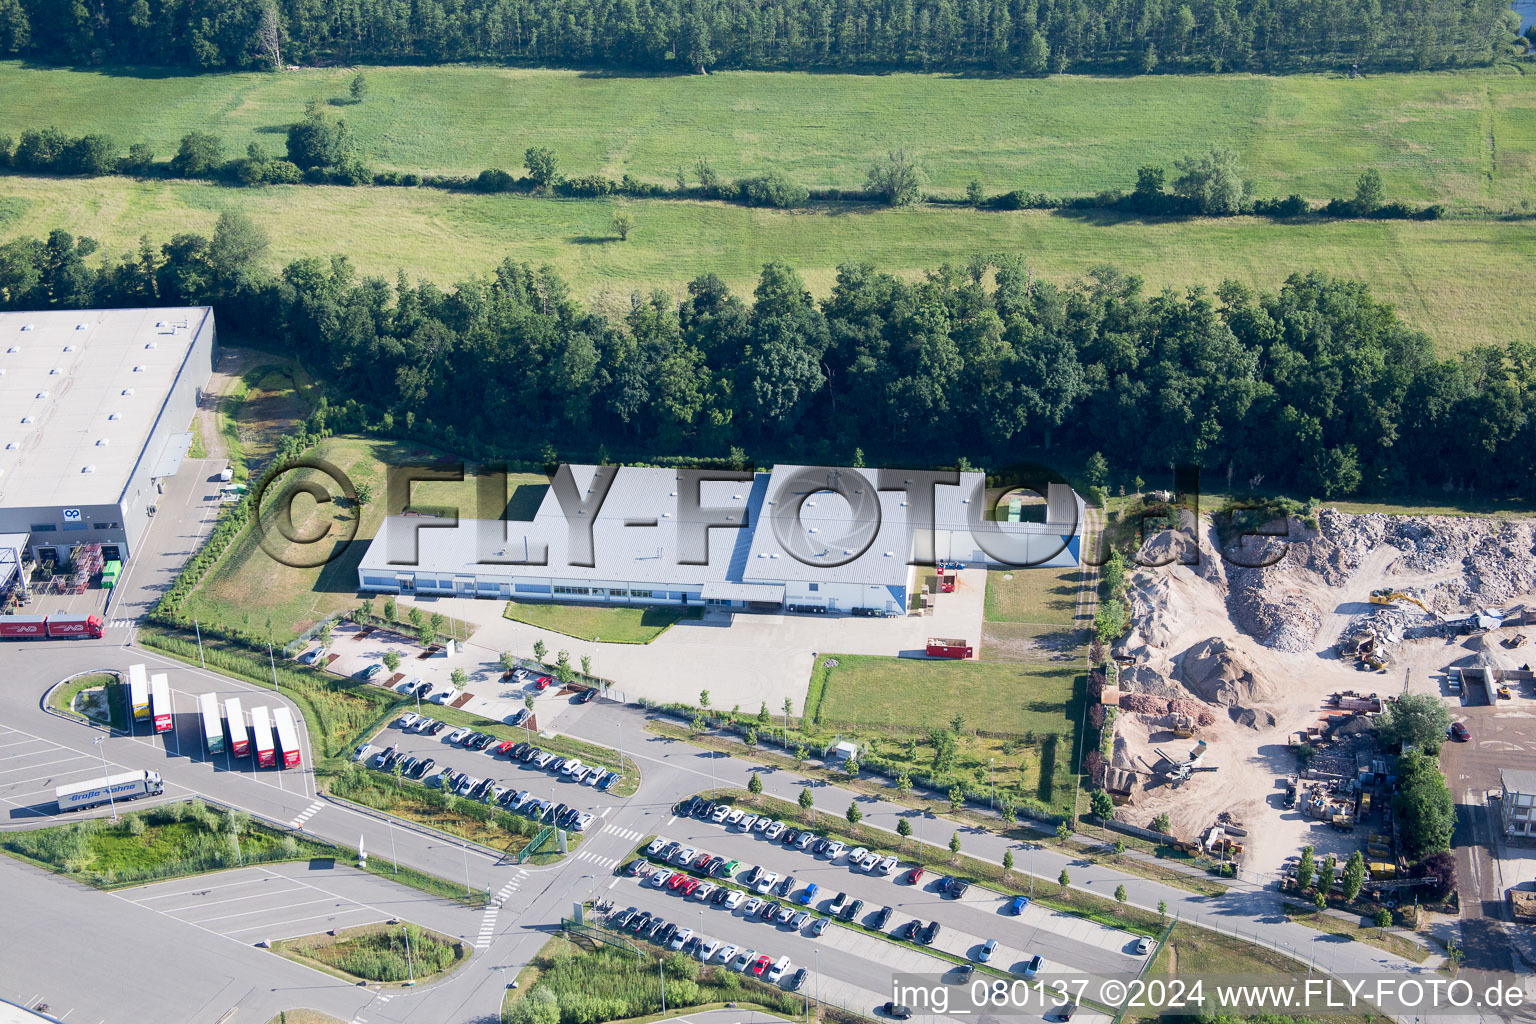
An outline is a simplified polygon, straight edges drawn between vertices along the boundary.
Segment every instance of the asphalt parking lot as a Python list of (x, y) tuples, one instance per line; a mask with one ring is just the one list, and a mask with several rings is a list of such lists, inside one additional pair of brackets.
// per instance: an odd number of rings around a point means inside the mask
[[(887, 905), (894, 907), (887, 930), (892, 931), (911, 920), (941, 922), (940, 950), (970, 958), (988, 938), (1000, 941), (992, 962), (1001, 969), (1022, 968), (1022, 962), (1039, 953), (1053, 966), (1109, 976), (1132, 977), (1141, 970), (1145, 957), (1134, 954), (1136, 935), (1032, 904), (1016, 917), (1007, 909), (1012, 899), (974, 885), (959, 899), (945, 897), (936, 887), (945, 872), (943, 863), (932, 864), (917, 887), (904, 882), (912, 862), (905, 862), (889, 875), (872, 875), (850, 868), (846, 852), (835, 862), (770, 841), (757, 832), (747, 833), (694, 818), (679, 818), (665, 828), (665, 838), (741, 861), (741, 874), (757, 863), (782, 877), (795, 876), (797, 892), (811, 882), (819, 886), (815, 909), (823, 911), (839, 891), (865, 902), (863, 918)], [(940, 850), (928, 847), (936, 857)]]
[[(918, 975), (958, 985), (964, 980), (947, 960), (927, 954), (921, 947), (890, 942), (854, 928), (831, 925), (815, 939), (791, 928), (744, 917), (740, 909), (729, 911), (720, 906), (700, 903), (626, 877), (610, 894), (616, 912), (633, 906), (716, 941), (777, 958), (788, 955), (791, 959), (785, 982), (802, 966), (811, 971), (799, 993), (868, 1013), (890, 998), (894, 975)], [(1078, 1014), (1073, 1020), (1103, 1024), (1104, 1016)], [(1040, 1019), (1038, 1015), (1019, 1014), (1019, 1019)]]
[[(573, 783), (570, 779), (536, 767), (531, 763), (516, 762), (493, 754), (496, 742), (480, 750), (468, 750), (447, 740), (456, 728), (448, 727), (436, 735), (428, 735), (400, 727), (398, 718), (370, 741), (377, 750), (368, 755), (367, 765), (371, 771), (374, 753), (395, 745), (403, 755), (432, 758), (436, 763), (422, 782), (432, 782), (445, 767), (482, 779), (489, 777), (505, 788), (531, 789), (536, 797), (569, 804), (595, 813), (603, 808), (622, 805), (624, 798), (614, 797), (589, 785)], [(531, 734), (531, 742), (538, 746), (539, 736)], [(430, 710), (423, 711), (430, 718)]]
[[(58, 786), (101, 778), (103, 774), (101, 758), (93, 753), (67, 747), (8, 726), (0, 726), (0, 801), (7, 809), (6, 822), (17, 823), (58, 814), (55, 791)], [(168, 785), (166, 797), (134, 802), (135, 807), (147, 806), (171, 797), (176, 787)], [(109, 774), (127, 770), (109, 758), (106, 765)]]
[(171, 881), (120, 892), (116, 896), (200, 930), (245, 943), (290, 938), (384, 921), (393, 917), (391, 912), (333, 890), (326, 882), (310, 879), (331, 875), (301, 865), (299, 871), (312, 878), (299, 877), (296, 871), (255, 868)]

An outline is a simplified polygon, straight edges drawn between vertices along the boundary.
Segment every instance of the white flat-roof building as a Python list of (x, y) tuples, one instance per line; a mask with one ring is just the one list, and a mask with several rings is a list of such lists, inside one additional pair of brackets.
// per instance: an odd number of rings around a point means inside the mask
[[(958, 474), (959, 483), (934, 485), (931, 535), (910, 507), (904, 472), (786, 465), (739, 480), (692, 482), (684, 470), (626, 467), (612, 470), (612, 482), (596, 511), (566, 516), (556, 486), (548, 489), (532, 521), (388, 516), (358, 566), (359, 587), (369, 591), (587, 603), (707, 605), (747, 609), (902, 614), (908, 607), (915, 565), (944, 560), (972, 565), (1076, 565), (1081, 552), (1082, 500), (1066, 486), (1050, 485), (1044, 523), (1001, 523), (990, 518), (983, 473)], [(570, 503), (593, 500), (598, 466), (572, 466)], [(698, 520), (686, 501), (690, 483), (698, 487), (699, 516), (715, 525), (707, 531), (707, 551), (697, 550)]]
[(160, 478), (173, 475), (187, 450), (199, 393), (211, 376), (215, 343), (214, 318), (209, 307), (185, 308), (47, 311), (0, 313), (0, 534), (27, 535), (30, 555), (62, 564), (76, 543), (100, 542), (104, 560), (127, 560), (143, 535)]

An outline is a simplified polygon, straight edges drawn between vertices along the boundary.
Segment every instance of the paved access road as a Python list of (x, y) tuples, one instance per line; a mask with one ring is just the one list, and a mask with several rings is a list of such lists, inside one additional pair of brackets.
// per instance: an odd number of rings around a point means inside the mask
[[(199, 691), (241, 696), (244, 704), (279, 701), (282, 695), (109, 642), (68, 642), (0, 646), (0, 728), (0, 759), (11, 749), (18, 771), (0, 775), (1, 828), (29, 828), (48, 821), (50, 777), (89, 777), (85, 759), (106, 757), (109, 768), (152, 768), (166, 777), (169, 797), (197, 792), (348, 846), (363, 845), (376, 862), (390, 857), (497, 897), (491, 909), (472, 910), (401, 889), (393, 898), (337, 882), (350, 872), (265, 871), (274, 880), (234, 890), (227, 918), (208, 898), (187, 896), (216, 883), (157, 887), (167, 907), (87, 891), (11, 863), (6, 870), (29, 872), (24, 920), (47, 920), (57, 892), (71, 892), (63, 928), (30, 929), (24, 953), (0, 977), (9, 995), (26, 1000), (35, 991), (56, 1008), (80, 990), (78, 976), (47, 967), (76, 955), (75, 936), (91, 922), (112, 941), (124, 943), (137, 933), (174, 953), (165, 960), (198, 973), (196, 986), (144, 989), (164, 1002), (154, 1020), (210, 1020), (231, 1005), (255, 1009), (309, 1006), (360, 1024), (493, 1019), (508, 972), (527, 962), (576, 900), (605, 894), (621, 907), (647, 899), (675, 906), (669, 893), (623, 898), (613, 867), (647, 834), (694, 835), (702, 846), (723, 853), (738, 846), (765, 862), (768, 845), (754, 837), (730, 837), (711, 824), (673, 820), (677, 800), (712, 785), (745, 786), (751, 764), (646, 734), (642, 712), (603, 701), (563, 710), (558, 723), (564, 732), (623, 750), (639, 762), (645, 777), (639, 794), (622, 799), (550, 780), (554, 788), (582, 794), (598, 817), (575, 854), (555, 866), (531, 869), (318, 796), (307, 769), (258, 771), (235, 759), (202, 757), (192, 701)], [(308, 927), (307, 912), (351, 922), (390, 908), (389, 899), (400, 898), (411, 918), (476, 945), (471, 963), (440, 983), (378, 996), (277, 959), (249, 944), (256, 932)], [(903, 904), (905, 911), (942, 919), (954, 952), (963, 954), (986, 936), (1001, 939), (1008, 957), (1056, 947), (1069, 967), (1134, 969), (1134, 959), (1082, 922), (1006, 918), (980, 894), (960, 903), (905, 889), (886, 879), (857, 879), (843, 867), (779, 849), (774, 869), (808, 877), (819, 872), (873, 906)], [(1211, 900), (1097, 866), (1071, 862), (1075, 882), (1107, 896), (1123, 882), (1137, 905), (1152, 907), (1165, 898), (1172, 912), (1315, 958), (1321, 968), (1380, 970), (1391, 958), (1361, 944), (1331, 942), (1314, 931), (1277, 921), (1272, 895), (1242, 890)], [(54, 681), (79, 671), (125, 668), (138, 660), (170, 674), (178, 696), (177, 730), (164, 736), (113, 736), (94, 746), (102, 731), (42, 711), (39, 698)], [(856, 1001), (881, 991), (898, 959), (929, 957), (913, 949), (840, 928), (822, 940), (825, 977)], [(1069, 858), (861, 796), (866, 825), (894, 830), (898, 815), (912, 816), (917, 831), (932, 845), (959, 827), (968, 853), (998, 861), (1009, 845), (1019, 851), (1019, 867), (1052, 878)], [(132, 959), (97, 961), (97, 988), (137, 985), (146, 970), (138, 945)], [(753, 922), (719, 921), (720, 933), (764, 935), (799, 962), (807, 955), (802, 939)], [(544, 775), (477, 752), (457, 751), (449, 757), (477, 759), (506, 782)], [(764, 774), (766, 792), (793, 800), (807, 782), (783, 771)], [(816, 805), (839, 814), (854, 796), (835, 787), (815, 785)], [(104, 1005), (93, 1019), (140, 1020), (146, 1017)]]

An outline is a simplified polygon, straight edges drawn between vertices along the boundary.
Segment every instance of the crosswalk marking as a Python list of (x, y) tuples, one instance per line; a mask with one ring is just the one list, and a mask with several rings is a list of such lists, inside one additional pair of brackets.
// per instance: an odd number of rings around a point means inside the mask
[(316, 801), (289, 822), (289, 828), (298, 829), (310, 818), (325, 806), (324, 801)]
[(495, 932), (496, 921), (500, 908), (499, 904), (493, 903), (488, 905), (484, 913), (479, 934), (475, 944), (476, 948), (484, 949), (489, 947)]
[(575, 856), (576, 860), (592, 863), (600, 867), (609, 868), (616, 866), (618, 862), (618, 858), (608, 857), (604, 857), (585, 851), (578, 851)]
[(603, 831), (608, 832), (630, 841), (635, 841), (643, 837), (643, 833), (632, 829), (622, 828), (615, 825), (608, 824)]
[(133, 626), (137, 624), (137, 620), (133, 618), (114, 618), (108, 622), (109, 628), (125, 628)]

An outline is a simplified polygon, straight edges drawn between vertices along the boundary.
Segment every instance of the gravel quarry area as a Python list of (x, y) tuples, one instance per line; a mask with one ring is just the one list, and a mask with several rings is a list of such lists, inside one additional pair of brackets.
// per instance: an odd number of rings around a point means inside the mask
[[(1319, 722), (1329, 695), (1342, 691), (1439, 693), (1449, 665), (1493, 664), (1510, 667), (1536, 660), (1536, 640), (1510, 651), (1497, 642), (1516, 630), (1467, 636), (1463, 623), (1482, 610), (1536, 607), (1536, 526), (1531, 521), (1344, 513), (1324, 508), (1311, 526), (1291, 519), (1286, 537), (1247, 538), (1224, 549), (1212, 523), (1184, 514), (1183, 529), (1156, 534), (1143, 544), (1127, 589), (1132, 628), (1115, 647), (1123, 701), (1111, 764), (1139, 776), (1134, 795), (1116, 816), (1142, 827), (1165, 811), (1179, 837), (1193, 840), (1223, 813), (1249, 826), (1243, 873), (1258, 880), (1272, 878), (1301, 844), (1327, 845), (1327, 831), (1282, 806), (1283, 780), (1297, 769), (1287, 738)], [(1361, 671), (1339, 644), (1367, 629), (1392, 638), (1391, 660), (1384, 673)], [(1174, 784), (1153, 773), (1165, 753), (1183, 759), (1199, 739), (1206, 743), (1203, 765), (1217, 768)], [(1204, 711), (1192, 737), (1174, 735), (1175, 715), (1195, 701)], [(1423, 602), (1371, 603), (1371, 593), (1385, 587)]]

